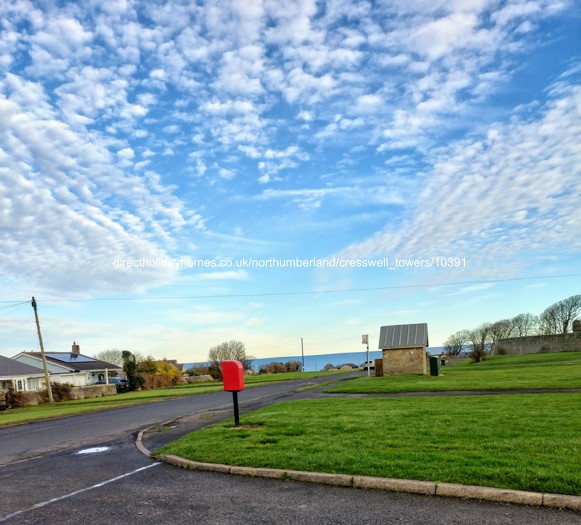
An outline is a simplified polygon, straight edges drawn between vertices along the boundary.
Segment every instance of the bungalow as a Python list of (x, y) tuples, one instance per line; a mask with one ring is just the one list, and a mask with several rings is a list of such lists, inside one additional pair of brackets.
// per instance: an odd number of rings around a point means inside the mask
[[(73, 343), (72, 352), (45, 352), (45, 356), (47, 367), (51, 381), (71, 384), (75, 386), (87, 386), (95, 384), (99, 381), (104, 379), (110, 374), (116, 375), (123, 372), (123, 369), (117, 365), (98, 360), (80, 353), (79, 344)], [(42, 368), (42, 358), (40, 352), (22, 352), (12, 358), (17, 361), (32, 366)]]
[(6, 392), (11, 389), (18, 391), (33, 391), (45, 388), (44, 371), (39, 368), (25, 364), (0, 355), (0, 392)]

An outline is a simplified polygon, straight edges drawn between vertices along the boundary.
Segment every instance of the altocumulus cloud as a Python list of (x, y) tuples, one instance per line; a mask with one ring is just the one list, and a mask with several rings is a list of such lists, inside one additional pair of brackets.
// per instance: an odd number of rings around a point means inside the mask
[[(572, 3), (560, 0), (497, 1), (319, 2), (312, 0), (253, 2), (242, 0), (212, 2), (152, 1), (36, 3), (25, 0), (0, 0), (0, 235), (0, 271), (17, 279), (50, 290), (77, 292), (127, 292), (167, 283), (176, 277), (171, 270), (111, 271), (114, 258), (153, 258), (179, 255), (184, 238), (204, 251), (204, 241), (237, 229), (263, 241), (251, 206), (265, 206), (262, 223), (269, 223), (279, 201), (326, 223), (365, 204), (414, 210), (410, 218), (399, 214), (371, 239), (368, 229), (340, 242), (373, 254), (397, 248), (402, 255), (437, 246), (445, 250), (467, 252), (476, 239), (490, 253), (522, 253), (548, 243), (556, 247), (578, 243), (566, 225), (578, 219), (573, 190), (578, 187), (578, 96), (571, 74), (553, 85), (538, 114), (514, 113), (512, 121), (495, 124), (490, 116), (488, 137), (457, 138), (470, 126), (473, 113), (513, 75), (514, 60), (535, 46), (541, 25), (563, 16)], [(404, 180), (407, 176), (424, 188), (406, 182), (386, 190), (386, 180)], [(503, 205), (502, 220), (490, 211)], [(212, 211), (221, 203), (221, 214)]]

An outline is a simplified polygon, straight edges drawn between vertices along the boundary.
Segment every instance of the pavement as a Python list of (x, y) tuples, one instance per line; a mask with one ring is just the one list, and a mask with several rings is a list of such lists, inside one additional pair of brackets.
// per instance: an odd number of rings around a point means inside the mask
[[(156, 455), (151, 452), (192, 432), (231, 417), (231, 410), (225, 410), (193, 415), (170, 420), (162, 424), (153, 425), (142, 430), (136, 438), (136, 446), (144, 455), (175, 466), (192, 470), (259, 478), (285, 480), (290, 480), (359, 489), (371, 489), (412, 494), (470, 499), (581, 511), (581, 497), (576, 496), (446, 483), (438, 483), (419, 480), (411, 480), (298, 471), (287, 469), (272, 469), (236, 466), (197, 462), (171, 455)], [(293, 395), (288, 399), (297, 399), (330, 396), (319, 391), (309, 391)], [(423, 392), (415, 394), (436, 396), (463, 395), (457, 392)], [(475, 395), (489, 395), (499, 393), (501, 391), (469, 391)], [(540, 393), (537, 389), (531, 390), (512, 390), (510, 393)], [(546, 393), (570, 391), (572, 389), (544, 389)], [(249, 408), (256, 409), (270, 403), (262, 401)], [(373, 395), (342, 395), (346, 397), (376, 397)], [(414, 393), (405, 393), (406, 398)]]

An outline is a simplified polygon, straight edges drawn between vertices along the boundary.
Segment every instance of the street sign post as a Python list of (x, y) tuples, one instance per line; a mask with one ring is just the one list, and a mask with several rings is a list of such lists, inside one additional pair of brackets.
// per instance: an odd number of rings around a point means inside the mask
[(367, 369), (368, 377), (370, 377), (370, 372), (371, 366), (369, 360), (369, 351), (368, 334), (363, 334), (362, 337), (362, 344), (366, 344), (366, 357)]

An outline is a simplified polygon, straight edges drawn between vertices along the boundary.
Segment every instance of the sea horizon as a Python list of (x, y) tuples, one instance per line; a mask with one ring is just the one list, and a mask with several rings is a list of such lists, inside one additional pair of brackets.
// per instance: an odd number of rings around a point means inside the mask
[[(360, 366), (367, 361), (367, 352), (365, 350), (356, 352), (332, 353), (326, 354), (304, 355), (304, 371), (309, 372), (323, 370), (328, 364), (338, 367), (345, 364), (352, 364)], [(297, 361), (303, 364), (303, 356), (299, 355), (292, 355), (290, 356), (283, 356), (260, 358), (253, 359), (251, 366), (254, 371), (258, 372), (262, 366), (275, 362), (283, 364), (292, 361)], [(201, 366), (209, 366), (209, 361), (199, 362), (184, 363), (184, 369)], [(381, 358), (382, 354), (382, 350), (369, 350), (369, 360)], [(432, 347), (427, 349), (428, 353), (432, 354), (439, 353), (443, 350), (443, 347)]]

